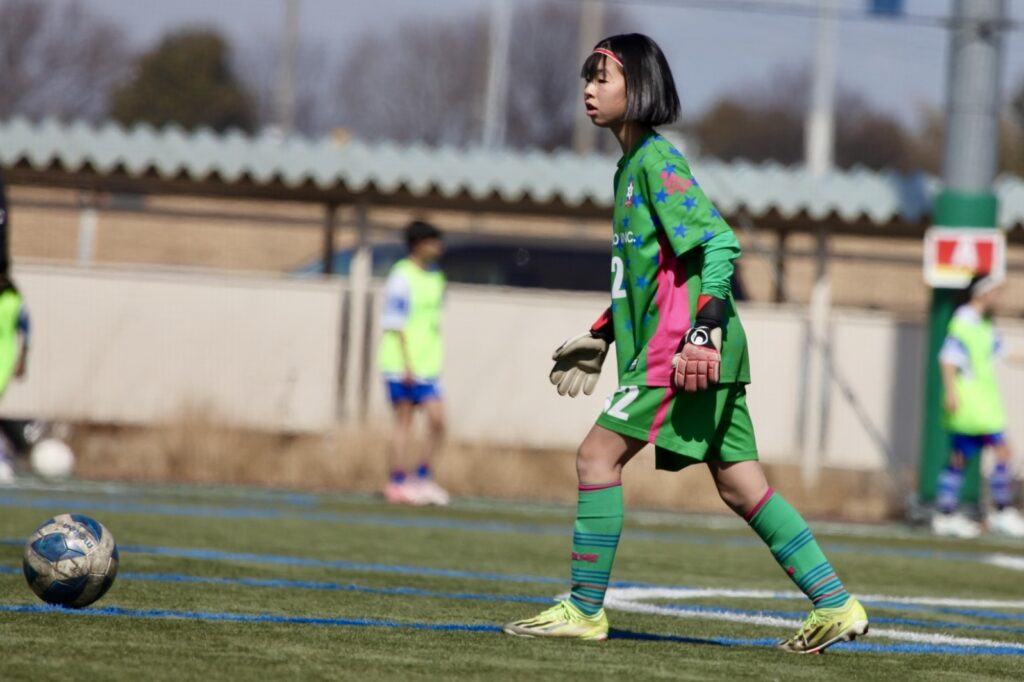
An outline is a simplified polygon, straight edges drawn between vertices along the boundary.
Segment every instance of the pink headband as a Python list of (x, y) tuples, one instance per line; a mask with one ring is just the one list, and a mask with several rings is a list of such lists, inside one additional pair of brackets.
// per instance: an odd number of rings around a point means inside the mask
[(610, 59), (614, 62), (620, 66), (620, 68), (624, 68), (622, 61), (611, 51), (605, 48), (599, 48), (594, 49), (594, 53), (602, 55)]

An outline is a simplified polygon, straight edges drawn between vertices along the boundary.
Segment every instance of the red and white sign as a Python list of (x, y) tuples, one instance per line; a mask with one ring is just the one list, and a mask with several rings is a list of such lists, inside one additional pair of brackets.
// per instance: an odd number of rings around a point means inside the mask
[(956, 228), (934, 227), (926, 231), (924, 246), (924, 279), (930, 286), (938, 288), (966, 288), (975, 274), (989, 274), (1001, 280), (1005, 277), (1006, 242), (1004, 233), (998, 229)]

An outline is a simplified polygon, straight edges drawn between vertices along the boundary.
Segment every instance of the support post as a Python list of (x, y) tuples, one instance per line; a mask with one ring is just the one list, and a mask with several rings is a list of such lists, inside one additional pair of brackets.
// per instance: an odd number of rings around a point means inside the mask
[[(1003, 54), (1002, 45), (1007, 13), (1005, 0), (957, 0), (954, 7), (948, 69), (947, 100), (947, 126), (943, 169), (944, 189), (937, 198), (933, 211), (933, 223), (939, 226), (989, 228), (997, 226), (997, 200), (992, 189), (998, 166), (998, 112)], [(955, 290), (933, 288), (925, 350), (925, 387), (918, 490), (919, 501), (929, 505), (935, 500), (939, 475), (949, 455), (949, 443), (943, 420), (943, 390), (938, 356), (954, 306)], [(979, 468), (976, 461), (967, 471), (961, 499), (974, 504), (981, 497)]]
[(323, 228), (322, 271), (324, 277), (329, 277), (334, 274), (335, 233), (336, 223), (337, 205), (333, 203), (329, 203), (325, 207)]
[(369, 328), (368, 300), (372, 274), (372, 255), (368, 238), (368, 212), (365, 203), (356, 205), (356, 220), (357, 240), (349, 271), (347, 316), (348, 346), (345, 359), (346, 365), (345, 380), (344, 411), (347, 421), (360, 422), (366, 414), (366, 378), (368, 374), (366, 346)]

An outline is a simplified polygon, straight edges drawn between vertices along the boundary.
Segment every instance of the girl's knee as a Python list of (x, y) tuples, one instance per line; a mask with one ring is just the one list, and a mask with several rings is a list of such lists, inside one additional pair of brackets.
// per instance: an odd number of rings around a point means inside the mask
[(580, 481), (591, 482), (605, 482), (609, 477), (615, 474), (614, 463), (601, 448), (588, 440), (584, 440), (577, 450), (576, 463), (577, 471)]

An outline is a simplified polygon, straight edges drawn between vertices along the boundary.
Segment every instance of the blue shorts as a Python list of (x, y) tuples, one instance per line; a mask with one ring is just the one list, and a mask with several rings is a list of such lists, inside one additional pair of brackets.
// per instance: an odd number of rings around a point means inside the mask
[(951, 434), (952, 448), (955, 452), (959, 452), (966, 458), (972, 458), (976, 456), (986, 447), (993, 447), (1001, 445), (1005, 443), (1005, 438), (1003, 432), (981, 435)]
[(386, 382), (390, 399), (393, 404), (404, 401), (412, 402), (415, 406), (431, 400), (440, 400), (441, 396), (439, 386), (437, 381), (416, 382), (408, 385), (401, 381), (388, 379)]

